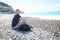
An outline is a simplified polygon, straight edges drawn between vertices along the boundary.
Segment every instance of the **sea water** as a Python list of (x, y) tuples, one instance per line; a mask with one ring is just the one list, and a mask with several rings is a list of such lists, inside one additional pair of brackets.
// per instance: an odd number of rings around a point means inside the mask
[[(34, 17), (42, 19), (53, 20), (60, 20), (60, 12), (42, 12), (38, 13), (34, 12), (36, 13), (29, 13), (19, 14), (23, 17)], [(8, 18), (6, 19), (11, 18), (16, 14), (0, 14), (0, 19), (3, 18)]]
[(34, 17), (42, 19), (53, 20), (60, 20), (60, 12), (42, 12), (36, 13), (37, 12), (33, 13), (29, 13), (21, 14), (21, 16), (30, 17)]

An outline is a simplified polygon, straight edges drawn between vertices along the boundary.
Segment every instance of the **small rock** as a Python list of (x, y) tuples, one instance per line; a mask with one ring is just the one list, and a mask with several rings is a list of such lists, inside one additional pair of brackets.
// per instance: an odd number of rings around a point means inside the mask
[(2, 38), (2, 34), (0, 30), (0, 40)]

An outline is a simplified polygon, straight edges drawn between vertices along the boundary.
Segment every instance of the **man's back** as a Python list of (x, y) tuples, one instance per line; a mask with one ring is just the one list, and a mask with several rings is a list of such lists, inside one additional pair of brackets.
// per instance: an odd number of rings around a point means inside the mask
[(22, 17), (18, 14), (16, 14), (13, 19), (12, 22), (12, 27), (15, 27), (19, 22), (19, 18)]

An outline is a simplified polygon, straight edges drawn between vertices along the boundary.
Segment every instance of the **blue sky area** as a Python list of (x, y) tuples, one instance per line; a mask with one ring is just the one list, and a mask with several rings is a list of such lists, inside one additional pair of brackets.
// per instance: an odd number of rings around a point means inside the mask
[(56, 11), (60, 11), (60, 0), (0, 0), (0, 2), (3, 2), (8, 4), (12, 6), (14, 10), (19, 9), (22, 11), (25, 11), (23, 12), (27, 13), (40, 12), (45, 12)]

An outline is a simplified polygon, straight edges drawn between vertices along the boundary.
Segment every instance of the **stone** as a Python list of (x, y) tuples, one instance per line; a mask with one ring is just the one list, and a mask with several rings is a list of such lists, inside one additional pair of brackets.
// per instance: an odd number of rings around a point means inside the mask
[(2, 38), (2, 34), (0, 30), (0, 40)]

